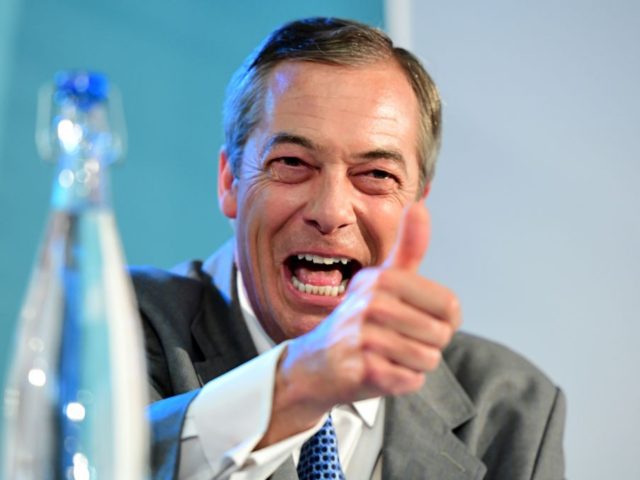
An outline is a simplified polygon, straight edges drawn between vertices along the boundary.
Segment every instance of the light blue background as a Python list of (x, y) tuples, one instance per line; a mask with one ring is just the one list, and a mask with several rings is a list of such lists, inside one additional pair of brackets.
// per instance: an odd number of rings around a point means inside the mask
[(422, 267), (423, 273), (448, 285), (460, 296), (465, 318), (464, 328), (509, 345), (541, 366), (568, 396), (568, 418), (566, 440), (569, 479), (640, 479), (639, 445), (640, 413), (640, 210), (640, 3), (632, 0), (575, 0), (523, 2), (504, 0), (446, 2), (431, 0), (388, 0), (396, 8), (409, 7), (397, 31), (425, 59), (440, 88), (445, 103), (443, 148), (429, 204), (433, 215), (432, 246)]
[(46, 220), (53, 167), (39, 159), (35, 149), (34, 134), (37, 89), (61, 68), (91, 68), (106, 72), (122, 93), (128, 127), (129, 145), (127, 160), (113, 169), (113, 197), (120, 231), (129, 263), (169, 267), (188, 258), (206, 258), (230, 233), (229, 223), (218, 211), (216, 192), (217, 154), (222, 141), (221, 108), (224, 90), (231, 74), (265, 35), (282, 22), (303, 16), (328, 15), (353, 18), (381, 27), (383, 23), (383, 1), (247, 1), (225, 2), (197, 0), (183, 2), (162, 0), (157, 2), (56, 0), (44, 2), (0, 0), (0, 368), (0, 382), (4, 378), (8, 346)]

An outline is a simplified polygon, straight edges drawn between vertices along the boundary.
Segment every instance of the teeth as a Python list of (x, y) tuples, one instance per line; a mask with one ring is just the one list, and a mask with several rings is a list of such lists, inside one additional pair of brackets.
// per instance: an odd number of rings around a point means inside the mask
[(344, 279), (339, 286), (320, 286), (308, 284), (304, 284), (293, 275), (291, 279), (292, 283), (295, 288), (304, 293), (325, 296), (333, 296), (335, 297), (345, 292), (348, 281)]
[(303, 259), (314, 263), (319, 264), (331, 265), (335, 263), (341, 263), (345, 265), (350, 262), (350, 259), (342, 257), (324, 257), (316, 255), (310, 254), (298, 254), (297, 257), (298, 259), (303, 260)]

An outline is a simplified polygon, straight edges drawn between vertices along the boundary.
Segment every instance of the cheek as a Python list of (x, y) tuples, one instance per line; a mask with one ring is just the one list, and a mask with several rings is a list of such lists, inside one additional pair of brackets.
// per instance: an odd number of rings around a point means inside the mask
[[(278, 235), (286, 230), (286, 226), (290, 223), (292, 218), (303, 204), (304, 195), (299, 189), (283, 186), (266, 181), (261, 181), (239, 189), (239, 211), (236, 229), (239, 236), (243, 238), (244, 242), (252, 250), (270, 250), (279, 243)], [(261, 262), (260, 254), (265, 252), (259, 252), (254, 256), (255, 262)]]
[(397, 212), (392, 216), (386, 218), (386, 222), (382, 223), (383, 233), (384, 236), (382, 240), (383, 247), (382, 250), (382, 256), (381, 261), (383, 261), (388, 257), (392, 250), (395, 244), (397, 239), (398, 227), (398, 219), (402, 214), (402, 212)]
[(396, 241), (398, 230), (405, 206), (405, 204), (397, 199), (377, 199), (368, 203), (366, 210), (361, 217), (363, 233), (366, 240), (369, 244), (372, 252), (372, 259), (374, 264), (380, 264), (385, 260), (391, 251)]
[(238, 216), (239, 224), (250, 231), (263, 228), (263, 224), (267, 224), (271, 222), (277, 210), (277, 197), (275, 198), (266, 182), (254, 182), (249, 185), (244, 185), (240, 186), (238, 194), (239, 199)]

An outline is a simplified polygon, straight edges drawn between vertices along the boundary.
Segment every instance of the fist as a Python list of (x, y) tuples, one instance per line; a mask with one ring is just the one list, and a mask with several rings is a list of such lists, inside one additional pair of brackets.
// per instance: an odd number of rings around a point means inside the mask
[(460, 310), (456, 296), (444, 287), (419, 275), (417, 270), (427, 249), (429, 237), (429, 217), (426, 208), (420, 204), (414, 204), (405, 211), (395, 246), (386, 261), (380, 266), (363, 269), (352, 279), (345, 300), (317, 328), (290, 342), (280, 363), (277, 376), (277, 386), (286, 386), (285, 404), (302, 409), (310, 418), (317, 418), (336, 404), (347, 403), (371, 397), (404, 394), (418, 390), (423, 384), (427, 373), (437, 368), (441, 358), (441, 354), (461, 322)]

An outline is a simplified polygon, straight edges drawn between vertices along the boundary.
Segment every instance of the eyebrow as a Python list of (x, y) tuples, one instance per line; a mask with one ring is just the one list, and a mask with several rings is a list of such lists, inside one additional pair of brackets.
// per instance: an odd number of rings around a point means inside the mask
[(300, 146), (309, 150), (317, 150), (319, 149), (313, 141), (303, 136), (293, 134), (284, 132), (279, 132), (272, 136), (261, 150), (261, 157), (264, 158), (270, 150), (279, 145), (284, 144), (292, 144)]
[(387, 159), (391, 160), (400, 165), (403, 166), (406, 164), (404, 156), (400, 152), (393, 150), (379, 148), (357, 155), (357, 157), (368, 160)]

